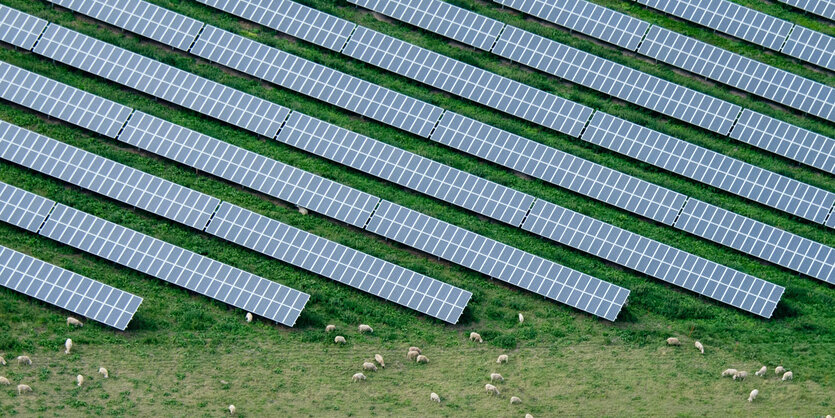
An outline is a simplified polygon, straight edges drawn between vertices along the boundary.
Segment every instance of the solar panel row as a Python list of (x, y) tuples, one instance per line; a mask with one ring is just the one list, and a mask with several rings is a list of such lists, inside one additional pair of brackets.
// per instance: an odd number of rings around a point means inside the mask
[(0, 5), (0, 41), (5, 42), (24, 49), (30, 50), (34, 47), (35, 43), (48, 24), (47, 21), (19, 11), (1, 4)]
[(831, 36), (797, 25), (796, 25), (783, 47), (782, 52), (793, 57), (806, 61), (830, 70), (835, 71), (835, 39)]
[(827, 18), (831, 20), (835, 20), (835, 1), (831, 0), (778, 0), (778, 1), (817, 15)]
[(19, 252), (0, 246), (0, 285), (82, 316), (121, 330), (126, 328), (142, 301), (140, 297), (53, 265)]
[(56, 202), (28, 192), (10, 185), (0, 182), (0, 221), (10, 224), (31, 232), (38, 232)]
[(780, 298), (784, 289), (771, 283), (726, 267), (659, 242), (641, 236), (547, 202), (538, 200), (523, 224), (524, 229), (589, 253), (694, 292), (769, 319)]

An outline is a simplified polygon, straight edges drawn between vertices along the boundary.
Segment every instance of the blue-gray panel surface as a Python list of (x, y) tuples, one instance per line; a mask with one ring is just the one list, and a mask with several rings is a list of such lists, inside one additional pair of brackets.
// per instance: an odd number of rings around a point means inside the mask
[(794, 29), (783, 47), (782, 52), (791, 56), (814, 64), (835, 72), (835, 39), (831, 36), (797, 25)]
[(26, 50), (31, 50), (34, 46), (39, 36), (48, 24), (46, 20), (41, 19), (0, 4), (0, 41), (8, 43)]
[(0, 220), (31, 232), (37, 232), (56, 203), (51, 200), (7, 184), (0, 182)]
[(831, 0), (777, 0), (781, 2), (803, 10), (829, 19), (835, 21), (835, 1)]

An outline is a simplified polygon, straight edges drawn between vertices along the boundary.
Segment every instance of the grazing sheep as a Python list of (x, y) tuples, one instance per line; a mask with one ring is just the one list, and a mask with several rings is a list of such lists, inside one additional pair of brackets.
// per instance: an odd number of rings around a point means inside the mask
[(246, 321), (246, 322), (251, 323), (253, 319), (253, 317), (252, 313), (248, 312), (247, 313), (245, 317)]
[(5, 360), (1, 355), (0, 358), (0, 365), (6, 366), (5, 365), (7, 364)]
[(704, 354), (704, 346), (698, 341), (697, 340), (694, 344), (695, 348), (699, 350), (701, 354)]
[(373, 333), (373, 331), (372, 327), (369, 326), (364, 324), (360, 324), (358, 328), (359, 332), (362, 333), (368, 332), (369, 333)]
[(70, 352), (73, 346), (73, 344), (72, 340), (68, 338), (65, 342), (65, 354), (70, 354)]
[(0, 376), (0, 384), (5, 385), (9, 385), (11, 384), (9, 380), (5, 377), (4, 376)]
[(98, 373), (102, 374), (104, 378), (109, 378), (109, 373), (107, 369), (103, 367), (100, 367), (98, 371)]
[(434, 401), (440, 403), (441, 401), (439, 395), (436, 393), (432, 392), (430, 395), (431, 402), (432, 401)]
[(306, 208), (299, 206), (298, 208), (298, 212), (303, 215), (307, 215), (308, 214), (308, 210)]
[(756, 373), (755, 371), (755, 375), (764, 377), (767, 371), (767, 367), (766, 366), (762, 366)]
[(81, 386), (82, 385), (84, 381), (84, 377), (81, 375), (77, 375), (76, 379), (77, 383), (77, 386)]
[(497, 387), (491, 384), (486, 384), (485, 386), (485, 390), (486, 390), (488, 394), (496, 395), (500, 395), (500, 393)]
[(722, 372), (722, 377), (732, 376), (736, 374), (738, 370), (734, 369), (730, 368), (731, 369), (726, 369), (726, 370)]
[(407, 350), (410, 351), (415, 351), (419, 353), (417, 354), (421, 354), (422, 352), (420, 348), (416, 347), (411, 347)]
[(748, 400), (749, 402), (753, 402), (756, 398), (758, 395), (759, 391), (756, 389), (755, 389), (751, 391)]
[(667, 345), (676, 346), (680, 346), (681, 344), (678, 338), (674, 337), (669, 337), (671, 338), (667, 338), (666, 341)]
[(491, 372), (490, 377), (491, 382), (498, 381), (499, 381), (503, 382), (504, 380), (502, 376), (500, 374), (496, 373), (492, 373)]
[(18, 364), (21, 364), (32, 365), (32, 360), (27, 356), (23, 355), (17, 357)]
[(476, 341), (480, 343), (483, 343), (483, 340), (479, 333), (473, 332), (471, 332), (469, 338), (472, 341)]
[(746, 371), (739, 371), (733, 376), (733, 380), (739, 380), (741, 381), (748, 377), (748, 372)]
[(335, 343), (340, 344), (345, 344), (346, 342), (345, 338), (342, 336), (336, 336), (334, 340)]
[(357, 373), (352, 376), (352, 380), (353, 382), (357, 382), (361, 380), (366, 380), (366, 376), (362, 373)]
[(77, 319), (72, 317), (68, 317), (66, 321), (67, 323), (67, 325), (79, 327), (83, 327), (83, 323)]
[(364, 370), (377, 372), (377, 367), (372, 363), (368, 362), (364, 362), (362, 366)]
[(229, 412), (230, 410), (230, 415), (234, 415), (236, 412), (236, 407), (234, 405), (230, 404), (228, 408)]
[(328, 333), (335, 331), (336, 327), (335, 325), (330, 324), (326, 326), (325, 331)]
[(510, 403), (513, 404), (519, 404), (522, 402), (520, 398), (515, 396), (514, 396), (510, 398)]
[(409, 351), (407, 355), (407, 359), (412, 360), (416, 360), (416, 358), (420, 355), (418, 351)]
[(526, 414), (525, 417), (526, 418), (535, 418), (530, 414)]
[(383, 368), (385, 368), (385, 363), (383, 357), (379, 354), (375, 354), (375, 356), (374, 357), (376, 362)]
[(496, 362), (497, 363), (499, 364), (508, 362), (508, 356), (509, 355), (503, 354), (499, 356)]
[(20, 384), (18, 385), (17, 386), (17, 390), (19, 395), (26, 392), (32, 392), (32, 388), (29, 386), (24, 384)]
[(786, 371), (783, 366), (777, 366), (775, 369), (775, 374), (779, 376), (780, 375), (781, 375)]
[(416, 362), (421, 364), (425, 364), (429, 363), (429, 359), (426, 356), (422, 355), (418, 355), (416, 359)]
[(793, 380), (793, 375), (792, 371), (786, 371), (783, 375), (781, 380), (784, 381), (789, 380)]
[(520, 323), (523, 323), (524, 321), (524, 317), (522, 313), (520, 312), (518, 315), (518, 319)]

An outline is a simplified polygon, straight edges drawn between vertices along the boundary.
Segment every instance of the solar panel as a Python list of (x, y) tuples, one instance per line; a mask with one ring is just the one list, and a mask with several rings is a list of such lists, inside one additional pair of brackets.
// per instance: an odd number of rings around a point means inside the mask
[(742, 90), (831, 121), (835, 121), (835, 89), (830, 87), (722, 49), (653, 25), (642, 43), (639, 52), (652, 58)]
[(831, 173), (835, 175), (835, 140), (826, 136), (815, 133), (750, 110), (745, 109), (730, 134), (731, 138), (736, 139), (785, 157)]
[(827, 213), (835, 202), (835, 194), (766, 170), (744, 162), (689, 143), (602, 112), (596, 112), (582, 139), (590, 142), (692, 179), (817, 223), (823, 223)]
[(534, 255), (390, 202), (383, 200), (372, 217), (366, 229), (396, 241), (492, 277), (611, 321), (615, 320), (629, 294), (628, 290), (568, 268)]
[(835, 228), (835, 210), (833, 210), (830, 214), (828, 219), (825, 225), (831, 228)]
[(492, 51), (497, 55), (629, 102), (724, 135), (728, 133), (741, 108), (736, 105), (605, 59), (508, 25), (503, 32)]
[(830, 70), (835, 71), (835, 39), (831, 36), (812, 30), (802, 26), (796, 25), (788, 39), (783, 47), (782, 52), (791, 56), (817, 65)]
[(184, 249), (58, 203), (42, 228), (40, 234), (78, 249), (176, 285), (288, 326), (293, 326), (308, 299), (309, 295)]
[(835, 249), (796, 235), (692, 198), (687, 202), (683, 211), (675, 226), (680, 229), (792, 270), (796, 271), (835, 285)]
[(211, 215), (221, 201), (217, 199), (143, 172), (5, 122), (0, 120), (0, 157), (23, 166), (49, 175), (83, 188), (96, 192), (117, 200), (201, 230), (206, 226)]
[(237, 126), (268, 137), (274, 137), (288, 113), (289, 109), (187, 72), (57, 25), (52, 24), (47, 29), (33, 52), (107, 79)]
[(37, 232), (49, 214), (56, 202), (33, 194), (13, 186), (0, 182), (0, 220), (31, 232)]
[(0, 62), (0, 97), (14, 103), (31, 108), (45, 114), (80, 126), (114, 139), (130, 115), (132, 109), (36, 74), (4, 62)]
[(293, 112), (277, 137), (279, 141), (392, 182), (500, 221), (519, 226), (534, 200), (532, 196), (484, 179), (452, 167), (299, 113)]
[(363, 27), (358, 27), (343, 50), (349, 56), (445, 91), (549, 128), (575, 137), (579, 135), (585, 123), (591, 115), (592, 109), (484, 70)]
[(335, 51), (340, 51), (356, 26), (354, 23), (318, 11), (312, 8), (288, 0), (196, 0), (199, 2), (273, 29)]
[(8, 43), (26, 50), (31, 50), (48, 23), (47, 21), (27, 14), (1, 4), (0, 5), (0, 41)]
[(232, 33), (207, 25), (191, 50), (196, 55), (267, 81), (399, 128), (423, 137), (427, 137), (442, 113), (443, 109), (366, 81), (298, 57)]
[(780, 299), (784, 289), (771, 283), (734, 270), (713, 262), (594, 219), (565, 209), (545, 201), (538, 200), (523, 225), (524, 229), (593, 254), (605, 259), (641, 272), (669, 283), (758, 315), (769, 318)]
[(556, 2), (547, 0), (494, 0), (495, 2), (531, 15), (546, 21), (584, 34), (633, 51), (637, 49), (650, 24), (644, 21), (599, 5), (594, 4), (584, 0), (569, 0)]
[(457, 322), (472, 295), (469, 292), (314, 235), (231, 204), (224, 202), (207, 228), (207, 232), (274, 258), (316, 273), (341, 283), (453, 324)]
[(778, 0), (778, 1), (817, 15), (825, 17), (831, 20), (835, 20), (835, 1), (829, 0)]
[(789, 33), (792, 29), (793, 24), (766, 14), (726, 0), (636, 0), (640, 3), (678, 17), (710, 28), (770, 49), (779, 51)]
[(82, 316), (121, 330), (126, 328), (142, 301), (140, 297), (34, 258), (25, 254), (0, 246), (0, 285)]
[(431, 137), (432, 140), (539, 179), (668, 225), (672, 224), (686, 199), (684, 195), (575, 156), (452, 112), (446, 111)]
[(138, 111), (136, 111), (118, 139), (129, 144), (271, 196), (300, 206), (358, 227), (365, 225), (379, 198), (269, 158)]
[(348, 0), (349, 2), (421, 28), (453, 39), (464, 44), (483, 50), (489, 51), (502, 30), (504, 23), (498, 21), (453, 5), (437, 0)]
[(177, 49), (187, 51), (198, 35), (203, 24), (202, 22), (168, 10), (141, 0), (49, 0), (50, 2), (105, 22), (114, 26), (136, 33)]

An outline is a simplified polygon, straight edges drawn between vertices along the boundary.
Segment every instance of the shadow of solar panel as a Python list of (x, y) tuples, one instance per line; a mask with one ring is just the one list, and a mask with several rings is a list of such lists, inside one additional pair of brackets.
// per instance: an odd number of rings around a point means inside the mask
[(460, 115), (447, 111), (431, 137), (432, 140), (539, 179), (668, 225), (672, 224), (686, 199), (684, 195), (608, 168), (525, 138)]
[(726, 0), (636, 0), (640, 3), (678, 17), (710, 28), (773, 50), (779, 51), (789, 33), (792, 29), (793, 24), (766, 14)]
[(4, 62), (0, 62), (0, 97), (23, 106), (28, 107), (51, 116), (77, 125), (114, 139), (130, 115), (132, 109), (55, 81)]
[(298, 205), (358, 227), (365, 225), (379, 198), (244, 149), (141, 112), (136, 111), (120, 136), (119, 140), (148, 151), (282, 200)]
[(835, 284), (835, 249), (748, 218), (698, 200), (690, 198), (680, 216), (675, 227), (784, 267), (818, 279), (831, 284)]
[(512, 189), (429, 159), (302, 114), (294, 111), (276, 138), (279, 141), (356, 169), (500, 221), (519, 226), (534, 200), (533, 196)]
[(421, 28), (453, 39), (466, 45), (489, 51), (502, 30), (504, 24), (498, 21), (453, 5), (448, 3), (436, 0), (348, 0), (349, 2)]
[(517, 28), (508, 24), (492, 51), (500, 56), (581, 85), (712, 131), (727, 135), (741, 107), (733, 104), (602, 58)]
[(494, 278), (611, 321), (615, 320), (629, 294), (628, 290), (568, 268), (539, 257), (393, 203), (383, 200), (369, 222), (367, 230)]
[(835, 39), (831, 36), (812, 30), (802, 26), (796, 25), (782, 49), (782, 52), (791, 56), (814, 64), (830, 70), (835, 71)]
[(486, 106), (575, 137), (579, 135), (593, 111), (592, 109), (484, 70), (363, 27), (358, 27), (343, 50), (346, 55), (442, 90), (465, 98)]
[(669, 283), (758, 315), (769, 318), (780, 299), (784, 289), (771, 283), (726, 267), (659, 242), (638, 235), (544, 201), (538, 199), (525, 221), (523, 229), (595, 255), (609, 261), (632, 269)]
[(80, 149), (4, 122), (0, 120), (0, 157), (23, 166), (49, 175), (83, 188), (96, 192), (117, 200), (201, 230), (206, 226), (211, 215), (221, 201), (217, 199)]
[(176, 285), (288, 326), (293, 326), (308, 299), (309, 295), (151, 237), (66, 206), (58, 204), (40, 232), (43, 235), (81, 250)]
[(731, 138), (736, 139), (785, 157), (831, 173), (835, 175), (835, 141), (831, 138), (812, 132), (767, 116), (763, 114), (746, 109), (742, 113), (730, 134)]
[(778, 0), (778, 1), (817, 15), (828, 18), (830, 20), (835, 20), (835, 1), (827, 0)]
[(835, 201), (835, 194), (723, 155), (602, 112), (596, 112), (591, 122), (583, 134), (583, 140), (590, 142), (692, 179), (817, 223), (822, 223)]
[(97, 19), (126, 30), (136, 33), (177, 49), (187, 51), (199, 33), (203, 23), (141, 0), (49, 0), (50, 2)]
[(63, 63), (187, 108), (268, 137), (274, 137), (288, 113), (289, 109), (187, 72), (57, 25), (51, 24), (35, 47), (34, 52)]
[(544, 20), (633, 51), (637, 49), (650, 24), (644, 21), (610, 9), (582, 0), (569, 0), (556, 2), (547, 0), (494, 0), (495, 2), (531, 15)]
[(125, 329), (142, 302), (142, 298), (121, 290), (4, 247), (0, 246), (0, 285), (87, 318), (121, 330)]
[(796, 75), (671, 31), (653, 25), (638, 50), (641, 54), (753, 94), (763, 97), (792, 108), (835, 122), (835, 103), (832, 99), (835, 95), (835, 90), (831, 87)]
[(199, 2), (245, 19), (250, 20), (283, 33), (296, 37), (331, 50), (340, 51), (356, 26), (350, 22), (318, 11), (312, 8), (288, 0), (196, 0)]
[(442, 113), (442, 109), (391, 90), (268, 46), (229, 32), (207, 25), (192, 48), (192, 53), (209, 60), (292, 90), (399, 128), (423, 137), (427, 137)]
[(31, 232), (37, 232), (56, 203), (52, 200), (41, 197), (7, 184), (0, 182), (0, 220)]
[(48, 23), (47, 21), (27, 14), (1, 4), (0, 5), (0, 41), (8, 43), (26, 50), (31, 50), (34, 46), (39, 36), (44, 30)]
[(330, 279), (453, 324), (457, 322), (472, 294), (466, 291), (303, 231), (234, 205), (224, 202), (207, 228), (207, 232), (263, 254), (319, 274)]

